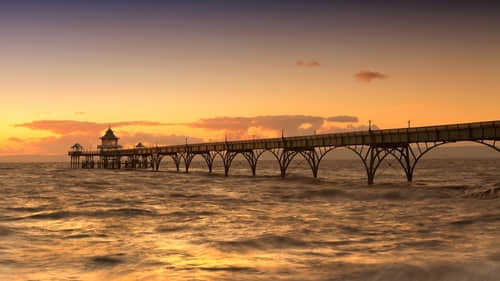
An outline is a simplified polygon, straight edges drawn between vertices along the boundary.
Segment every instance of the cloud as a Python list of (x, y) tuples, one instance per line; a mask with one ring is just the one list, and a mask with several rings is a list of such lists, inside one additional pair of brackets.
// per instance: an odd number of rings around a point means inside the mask
[(21, 143), (25, 142), (21, 139), (16, 137), (12, 137), (8, 138), (8, 141), (17, 143)]
[(201, 119), (196, 122), (186, 124), (192, 128), (199, 128), (207, 130), (220, 131), (232, 139), (246, 139), (256, 137), (260, 138), (265, 137), (276, 137), (281, 135), (282, 129), (286, 136), (313, 134), (319, 130), (329, 122), (348, 123), (357, 123), (359, 119), (355, 116), (342, 115), (325, 118), (320, 116), (300, 115), (273, 115), (269, 116), (241, 117), (220, 117)]
[(301, 67), (319, 67), (320, 65), (320, 63), (318, 61), (314, 60), (307, 61), (299, 60), (297, 61), (296, 62), (296, 66)]
[(87, 113), (85, 112), (74, 112), (75, 115), (84, 115)]
[[(98, 139), (99, 135), (92, 136), (84, 134), (71, 134), (73, 135), (53, 136), (38, 138), (30, 138), (26, 139), (12, 138), (7, 139), (9, 148), (2, 151), (0, 151), (0, 154), (30, 154), (53, 155), (64, 155), (74, 143), (79, 143), (87, 150), (96, 150), (96, 147), (100, 140)], [(135, 134), (123, 133), (120, 136), (120, 144), (125, 147), (134, 147), (138, 142), (142, 142), (145, 146), (164, 145), (169, 145), (184, 144), (186, 140), (186, 136), (173, 134), (171, 135), (156, 134), (140, 133)], [(204, 141), (200, 138), (188, 137), (188, 143), (198, 143)]]
[(327, 117), (329, 118), (325, 119), (329, 122), (344, 122), (349, 123), (347, 122), (353, 123), (357, 123), (358, 121), (358, 117), (354, 116), (342, 115), (340, 115), (338, 116)]
[(202, 138), (192, 137), (181, 135), (169, 134), (171, 135), (158, 134), (140, 133), (136, 133), (130, 134), (124, 131), (120, 136), (120, 144), (127, 146), (135, 146), (138, 142), (142, 142), (145, 146), (164, 145), (177, 145), (186, 143), (186, 137), (188, 143), (200, 143), (205, 141)]
[[(329, 133), (337, 133), (348, 132), (361, 131), (365, 131), (369, 130), (368, 125), (354, 125), (350, 124), (345, 127), (343, 127), (328, 125), (324, 126), (318, 130), (318, 133), (324, 134)], [(372, 123), (371, 129), (374, 130), (378, 130), (380, 129), (377, 125), (373, 124)]]
[(379, 72), (371, 71), (360, 71), (354, 75), (355, 79), (362, 82), (366, 82), (368, 83), (375, 79), (385, 79), (389, 77), (388, 75)]
[(294, 115), (277, 115), (275, 116), (238, 117), (221, 117), (202, 119), (196, 122), (190, 123), (187, 126), (194, 128), (201, 128), (211, 130), (216, 130), (225, 131), (234, 137), (238, 136), (240, 138), (250, 137), (248, 131), (251, 131), (259, 137), (264, 137), (264, 134), (259, 134), (259, 131), (267, 131), (267, 133), (272, 132), (273, 135), (281, 134), (282, 128), (287, 135), (301, 135), (311, 133), (322, 125), (325, 119), (325, 118), (316, 116)]
[[(126, 147), (131, 147), (140, 142), (147, 146), (184, 144), (187, 140), (185, 135), (154, 133), (146, 133), (134, 128), (129, 131), (127, 127), (181, 126), (189, 128), (196, 129), (197, 135), (203, 135), (207, 137), (188, 137), (188, 143), (197, 143), (223, 140), (225, 136), (230, 140), (275, 137), (280, 137), (283, 130), (285, 136), (293, 136), (329, 132), (335, 132), (367, 129), (363, 126), (357, 127), (349, 123), (358, 123), (357, 116), (343, 115), (326, 117), (307, 115), (269, 115), (267, 116), (241, 117), (225, 117), (205, 118), (191, 123), (167, 123), (147, 121), (129, 121), (109, 123), (68, 120), (37, 120), (30, 122), (12, 125), (13, 126), (49, 132), (54, 135), (40, 138), (25, 138), (12, 137), (8, 139), (1, 154), (65, 154), (71, 145), (78, 142), (86, 149), (96, 149), (96, 145), (100, 142), (99, 138), (108, 126), (115, 128), (124, 127), (119, 130), (120, 144)], [(348, 126), (339, 126), (339, 123), (348, 123)]]
[(38, 120), (30, 122), (12, 125), (15, 127), (22, 127), (34, 130), (41, 130), (50, 132), (55, 134), (62, 135), (75, 134), (92, 135), (94, 136), (99, 134), (109, 126), (113, 128), (132, 126), (167, 126), (172, 124), (158, 122), (144, 121), (131, 121), (107, 123), (103, 123), (69, 120)]

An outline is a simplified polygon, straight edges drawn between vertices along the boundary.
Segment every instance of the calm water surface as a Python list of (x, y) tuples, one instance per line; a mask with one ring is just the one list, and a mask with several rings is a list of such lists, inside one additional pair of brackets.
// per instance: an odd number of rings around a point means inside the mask
[(387, 162), (378, 172), (375, 186), (367, 186), (360, 161), (325, 161), (320, 170), (320, 180), (312, 179), (305, 163), (298, 162), (291, 167), (290, 177), (281, 180), (274, 162), (259, 163), (257, 178), (248, 177), (250, 170), (240, 158), (231, 169), (232, 176), (225, 178), (220, 163), (214, 175), (208, 175), (201, 163), (193, 163), (193, 172), (188, 175), (165, 171), (70, 170), (66, 164), (0, 164), (0, 280), (377, 280), (500, 280), (500, 160), (423, 160), (416, 169), (414, 185), (406, 185), (401, 168)]

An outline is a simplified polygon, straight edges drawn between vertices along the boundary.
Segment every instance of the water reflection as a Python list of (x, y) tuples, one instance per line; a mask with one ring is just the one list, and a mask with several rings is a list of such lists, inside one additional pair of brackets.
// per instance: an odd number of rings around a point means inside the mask
[[(209, 176), (196, 169), (189, 175), (166, 172), (91, 170), (69, 170), (62, 164), (0, 164), (1, 195), (0, 200), (0, 280), (323, 280), (495, 280), (500, 274), (500, 184), (498, 160), (478, 160), (469, 162), (422, 162), (415, 185), (409, 186), (403, 182), (400, 172), (389, 168), (374, 187), (366, 187), (358, 165), (349, 161), (325, 163), (321, 171), (322, 180), (311, 179), (306, 168), (296, 167), (290, 179), (275, 178), (272, 163), (264, 163), (259, 168), (262, 176), (252, 179), (244, 169), (232, 171), (234, 176), (228, 178), (218, 175)], [(455, 178), (445, 177), (452, 172)]]

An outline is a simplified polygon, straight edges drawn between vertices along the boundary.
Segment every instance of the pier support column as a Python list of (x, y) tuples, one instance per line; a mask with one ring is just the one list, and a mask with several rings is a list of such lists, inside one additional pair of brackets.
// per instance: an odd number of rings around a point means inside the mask
[(177, 154), (179, 153), (173, 153), (175, 154), (171, 154), (170, 156), (174, 162), (174, 163), (176, 167), (176, 172), (179, 173), (180, 171), (180, 164), (182, 156), (182, 155)]
[(376, 165), (375, 161), (376, 163), (377, 157), (376, 159), (378, 152), (376, 155), (375, 150), (376, 149), (372, 146), (370, 146), (369, 151), (369, 162), (367, 165), (365, 162), (365, 167), (367, 167), (366, 172), (367, 170), (368, 184), (371, 185), (374, 183), (374, 177), (379, 164), (382, 162), (380, 160)]
[(183, 154), (183, 156), (185, 167), (185, 172), (188, 173), (189, 173), (189, 168), (193, 158), (197, 155), (192, 153), (186, 152), (188, 153)]
[(206, 151), (208, 152), (201, 154), (201, 155), (204, 159), (207, 165), (209, 172), (209, 174), (211, 174), (213, 169), (213, 165), (216, 155), (217, 157), (217, 152), (210, 151)]
[(294, 151), (286, 149), (280, 149), (275, 149), (271, 150), (271, 152), (275, 157), (278, 161), (280, 166), (281, 177), (283, 178), (286, 176), (286, 172), (289, 165), (293, 159), (298, 153), (297, 151)]
[(411, 183), (413, 180), (413, 176), (415, 168), (418, 162), (422, 157), (425, 154), (434, 148), (447, 143), (447, 142), (442, 141), (440, 142), (432, 142), (416, 143), (412, 145), (408, 144), (404, 144), (399, 147), (395, 147), (387, 151), (400, 163), (400, 164), (404, 171), (408, 182)]
[(367, 175), (367, 183), (371, 186), (374, 182), (375, 175), (378, 168), (384, 159), (390, 154), (391, 148), (380, 147), (374, 146), (368, 146), (363, 145), (359, 146), (349, 146), (345, 147), (355, 152), (359, 156), (362, 161), (366, 171)]
[(412, 182), (414, 169), (416, 162), (412, 164), (410, 158), (410, 147), (411, 146), (407, 145), (400, 151), (401, 155), (403, 158), (404, 162), (402, 164), (400, 161), (405, 172), (405, 174), (407, 178), (407, 182)]
[(226, 178), (229, 174), (229, 170), (232, 163), (232, 162), (238, 153), (238, 152), (229, 151), (225, 150), (225, 151), (218, 152), (223, 162), (224, 167), (224, 171)]
[(163, 157), (164, 156), (158, 153), (154, 153), (150, 155), (151, 159), (151, 167), (153, 171), (159, 171), (160, 164)]
[(314, 179), (315, 178), (317, 178), (318, 174), (319, 168), (321, 161), (326, 154), (332, 150), (336, 148), (332, 146), (324, 146), (326, 147), (321, 147), (311, 148), (300, 152), (301, 155), (305, 158), (309, 165), (312, 171)]
[(70, 158), (70, 168), (77, 168), (77, 156), (73, 156), (73, 154)]
[(266, 151), (262, 149), (254, 149), (256, 150), (246, 151), (242, 152), (242, 154), (249, 164), (251, 169), (252, 175), (252, 176), (256, 176), (256, 168), (258, 161), (259, 157)]

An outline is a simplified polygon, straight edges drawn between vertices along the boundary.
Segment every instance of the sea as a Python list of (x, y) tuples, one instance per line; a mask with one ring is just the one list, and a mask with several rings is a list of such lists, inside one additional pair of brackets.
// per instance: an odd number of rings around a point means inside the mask
[(286, 177), (282, 179), (276, 161), (261, 160), (257, 167), (257, 177), (252, 177), (246, 160), (236, 158), (232, 166), (229, 177), (225, 177), (221, 162), (216, 162), (213, 173), (209, 175), (203, 162), (194, 161), (189, 173), (176, 172), (172, 162), (165, 161), (158, 173), (151, 170), (69, 169), (69, 163), (0, 163), (0, 280), (248, 280), (318, 280), (393, 281), (500, 281), (500, 159), (423, 159), (416, 168), (413, 183), (407, 183), (402, 169), (395, 162), (385, 161), (377, 173), (374, 185), (367, 185), (365, 172), (360, 160), (325, 160), (321, 165), (318, 178), (314, 179), (305, 161), (292, 162)]

